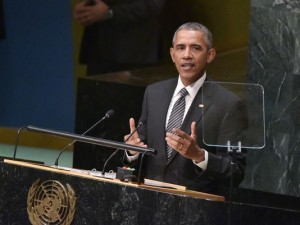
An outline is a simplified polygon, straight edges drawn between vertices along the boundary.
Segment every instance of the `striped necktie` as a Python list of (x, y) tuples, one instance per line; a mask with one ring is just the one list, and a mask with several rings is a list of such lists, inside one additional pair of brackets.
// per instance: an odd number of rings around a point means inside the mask
[[(185, 109), (185, 98), (187, 94), (188, 96), (188, 92), (185, 87), (180, 90), (180, 98), (176, 101), (174, 105), (171, 113), (170, 116), (166, 130), (167, 132), (171, 132), (173, 128), (180, 128), (183, 120), (183, 117)], [(170, 157), (172, 152), (172, 148), (167, 145), (167, 159), (169, 160)]]

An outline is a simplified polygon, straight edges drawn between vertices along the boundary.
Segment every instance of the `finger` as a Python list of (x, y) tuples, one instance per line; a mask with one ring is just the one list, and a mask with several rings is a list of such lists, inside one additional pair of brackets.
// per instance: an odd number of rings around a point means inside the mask
[(138, 154), (138, 152), (130, 150), (127, 151), (132, 155), (134, 155)]
[(124, 141), (126, 141), (128, 139), (129, 135), (130, 134), (124, 136)]
[(142, 143), (141, 139), (137, 138), (133, 139), (131, 139), (126, 142), (127, 144), (143, 147), (147, 147), (147, 146), (143, 141)]
[(173, 128), (172, 130), (173, 134), (177, 135), (178, 136), (185, 136), (186, 133), (183, 131), (177, 128)]
[(139, 138), (139, 133), (138, 135), (137, 128), (134, 126), (136, 126), (135, 121), (133, 118), (130, 118), (129, 122), (130, 128), (130, 132), (131, 138), (129, 139), (133, 140), (131, 139), (135, 139)]
[(185, 140), (180, 137), (176, 135), (170, 134), (172, 133), (167, 133), (167, 135), (165, 139), (167, 143), (171, 148), (181, 150)]
[(176, 145), (177, 143), (181, 144), (185, 144), (187, 140), (184, 136), (185, 135), (186, 137), (190, 137), (186, 134), (184, 134), (181, 136), (177, 134), (169, 133), (167, 133), (167, 137), (171, 138), (170, 139), (170, 143), (171, 142), (173, 141), (173, 145), (174, 144)]
[(129, 123), (130, 129), (130, 133), (132, 133), (135, 129), (135, 122), (134, 118), (130, 118)]
[(139, 139), (136, 139), (139, 141), (136, 141), (136, 143), (134, 145), (142, 147), (147, 147), (147, 145)]
[(174, 149), (175, 149), (175, 147), (173, 143), (174, 142), (172, 138), (171, 140), (171, 138), (167, 136), (166, 138), (165, 136), (165, 138), (167, 145)]
[[(180, 144), (186, 145), (191, 141), (191, 137), (186, 133), (178, 129), (175, 129), (173, 135), (171, 132), (169, 136), (169, 137)], [(178, 146), (179, 148), (179, 145)]]
[(166, 136), (171, 143), (171, 141), (178, 142), (180, 138), (178, 135), (171, 133), (167, 132), (166, 135)]
[(196, 126), (196, 122), (192, 122), (191, 127), (191, 137), (195, 139), (197, 139), (197, 133)]

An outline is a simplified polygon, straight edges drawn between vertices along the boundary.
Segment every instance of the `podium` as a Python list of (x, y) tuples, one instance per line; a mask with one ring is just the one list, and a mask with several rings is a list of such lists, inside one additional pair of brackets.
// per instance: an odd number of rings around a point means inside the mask
[[(129, 183), (114, 179), (110, 179), (94, 176), (87, 171), (62, 168), (56, 168), (24, 162), (6, 160), (0, 163), (0, 224), (32, 224), (40, 218), (47, 222), (43, 224), (67, 224), (78, 225), (86, 224), (93, 225), (128, 224), (132, 225), (139, 224), (190, 224), (201, 224), (205, 225), (228, 224), (228, 215), (229, 203), (225, 201), (223, 197), (189, 190), (180, 190)], [(231, 206), (232, 212), (231, 224), (300, 224), (300, 211), (253, 205), (233, 202)]]

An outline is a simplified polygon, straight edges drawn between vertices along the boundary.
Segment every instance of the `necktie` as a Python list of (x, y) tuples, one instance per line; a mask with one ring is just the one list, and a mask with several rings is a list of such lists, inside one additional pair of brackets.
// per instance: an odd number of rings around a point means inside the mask
[[(166, 130), (167, 132), (171, 132), (173, 128), (180, 128), (182, 122), (185, 109), (185, 97), (188, 93), (188, 91), (184, 88), (183, 87), (180, 91), (180, 97), (175, 103), (172, 110), (167, 126)], [(167, 145), (167, 159), (169, 160), (170, 157), (172, 152), (172, 148)]]

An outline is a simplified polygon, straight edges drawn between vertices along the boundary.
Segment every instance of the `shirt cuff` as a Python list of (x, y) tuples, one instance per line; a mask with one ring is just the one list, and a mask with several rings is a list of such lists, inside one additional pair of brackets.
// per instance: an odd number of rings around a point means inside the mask
[(208, 157), (208, 153), (205, 149), (204, 151), (205, 155), (204, 153), (204, 159), (205, 157), (204, 161), (197, 163), (194, 159), (193, 162), (194, 164), (199, 167), (204, 171), (205, 171), (207, 167)]
[(133, 161), (136, 161), (138, 159), (139, 155), (139, 153), (138, 153), (134, 155), (130, 155), (129, 156), (128, 151), (125, 151), (127, 161), (130, 163)]

